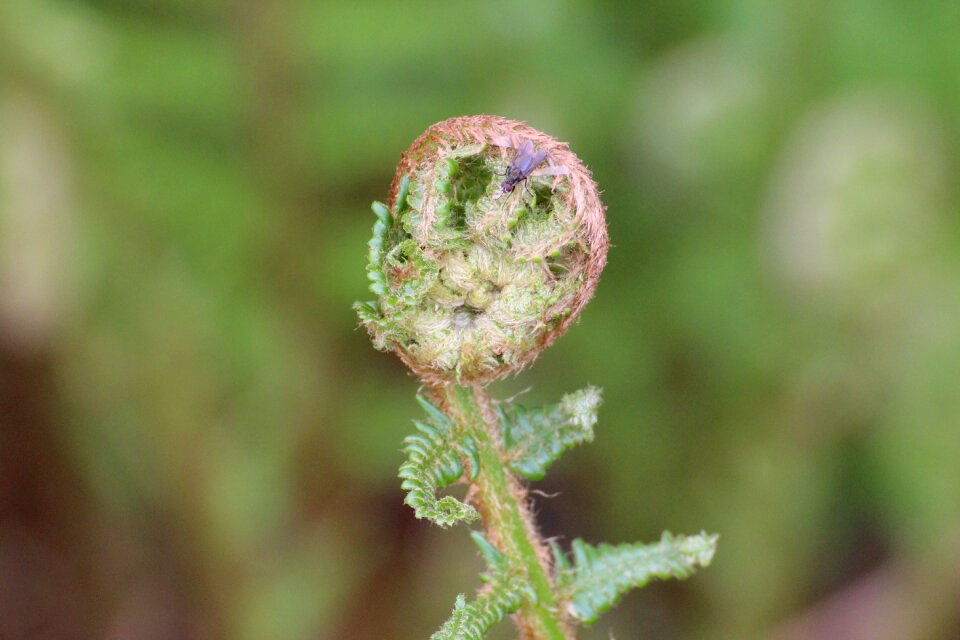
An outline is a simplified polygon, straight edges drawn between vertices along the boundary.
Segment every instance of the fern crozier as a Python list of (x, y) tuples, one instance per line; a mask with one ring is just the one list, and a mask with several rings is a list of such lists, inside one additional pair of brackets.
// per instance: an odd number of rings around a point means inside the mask
[[(589, 172), (567, 145), (520, 122), (492, 116), (472, 116), (449, 119), (432, 126), (402, 155), (387, 205), (375, 203), (376, 222), (368, 256), (368, 276), (377, 300), (355, 306), (378, 349), (395, 351), (422, 379), (433, 382), (471, 383), (489, 381), (524, 366), (566, 329), (593, 293), (605, 261), (608, 244), (603, 207)], [(529, 141), (546, 154), (543, 168), (550, 176), (538, 176), (536, 171), (508, 194), (500, 185), (522, 142)]]

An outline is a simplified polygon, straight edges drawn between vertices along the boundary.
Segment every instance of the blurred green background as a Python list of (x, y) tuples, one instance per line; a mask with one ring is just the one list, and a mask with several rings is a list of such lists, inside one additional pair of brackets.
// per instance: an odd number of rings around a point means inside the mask
[[(960, 6), (954, 0), (655, 0), (424, 2), (317, 0), (1, 0), (0, 5), (0, 639), (336, 639), (425, 638), (447, 617), (457, 592), (473, 592), (481, 565), (463, 527), (446, 532), (414, 519), (395, 478), (418, 384), (393, 356), (374, 352), (349, 305), (368, 298), (364, 269), (372, 199), (384, 199), (399, 153), (431, 123), (456, 115), (486, 112), (519, 119), (571, 143), (603, 188), (613, 247), (597, 296), (577, 324), (528, 371), (493, 388), (536, 405), (591, 382), (606, 389), (596, 443), (570, 452), (541, 484), (536, 506), (546, 535), (597, 541), (657, 540), (662, 529), (722, 534), (715, 565), (685, 583), (656, 584), (629, 596), (582, 638), (944, 640), (960, 638), (960, 157)], [(508, 622), (492, 637), (514, 637)]]

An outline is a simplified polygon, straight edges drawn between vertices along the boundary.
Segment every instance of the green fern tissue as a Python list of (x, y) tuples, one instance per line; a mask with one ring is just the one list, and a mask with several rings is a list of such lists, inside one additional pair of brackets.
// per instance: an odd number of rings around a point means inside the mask
[[(475, 597), (457, 596), (451, 616), (431, 638), (435, 640), (482, 640), (490, 628), (512, 614), (520, 638), (527, 640), (572, 640), (579, 624), (591, 624), (626, 593), (655, 579), (684, 578), (711, 562), (716, 548), (716, 535), (665, 536), (655, 544), (593, 545), (574, 539), (570, 555), (542, 539), (533, 520), (526, 482), (542, 479), (553, 462), (572, 446), (593, 440), (602, 391), (594, 386), (567, 394), (555, 404), (531, 408), (494, 400), (484, 388), (488, 382), (521, 369), (568, 329), (593, 294), (606, 261), (608, 242), (604, 209), (591, 174), (566, 144), (522, 123), (493, 116), (466, 116), (435, 123), (402, 156), (386, 204), (373, 203), (376, 220), (368, 247), (367, 274), (375, 299), (354, 306), (376, 349), (395, 352), (425, 384), (418, 400), (425, 414), (405, 441), (400, 476), (407, 503), (417, 516), (442, 526), (480, 524), (471, 534), (487, 568)], [(463, 501), (441, 493), (455, 483), (469, 487)]]

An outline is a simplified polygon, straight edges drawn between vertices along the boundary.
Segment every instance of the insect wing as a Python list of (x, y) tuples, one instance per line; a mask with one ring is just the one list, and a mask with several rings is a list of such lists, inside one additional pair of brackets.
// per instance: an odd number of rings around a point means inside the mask
[(515, 156), (515, 161), (526, 156), (532, 155), (534, 150), (534, 143), (530, 140), (524, 140), (520, 147), (518, 149)]
[(543, 176), (554, 176), (567, 175), (571, 172), (568, 167), (564, 165), (552, 165), (533, 172), (529, 175), (536, 177)]
[(521, 176), (525, 176), (529, 173), (546, 158), (547, 153), (544, 151), (536, 151), (533, 142), (529, 140), (525, 140), (517, 152), (511, 164), (511, 168), (515, 168)]
[(547, 152), (542, 150), (535, 153), (529, 160), (528, 166), (524, 168), (524, 173), (528, 174), (536, 167), (543, 162), (547, 155)]

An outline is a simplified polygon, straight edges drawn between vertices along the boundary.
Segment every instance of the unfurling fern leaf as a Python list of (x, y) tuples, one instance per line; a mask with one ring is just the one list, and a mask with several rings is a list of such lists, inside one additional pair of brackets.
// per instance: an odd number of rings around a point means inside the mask
[(419, 395), (417, 399), (429, 416), (429, 422), (415, 421), (417, 433), (404, 439), (404, 451), (408, 459), (401, 465), (398, 476), (404, 480), (401, 487), (408, 492), (404, 502), (414, 509), (417, 518), (427, 518), (445, 528), (459, 521), (471, 522), (480, 516), (474, 508), (450, 496), (438, 500), (437, 492), (459, 480), (465, 472), (463, 458), (469, 460), (470, 477), (475, 478), (479, 470), (479, 459), (473, 439), (464, 433), (438, 408)]
[(672, 535), (666, 531), (658, 544), (591, 545), (579, 539), (572, 542), (573, 568), (556, 546), (557, 583), (563, 598), (569, 602), (569, 613), (575, 618), (591, 625), (604, 612), (617, 603), (624, 594), (632, 589), (644, 586), (654, 578), (667, 579), (671, 578), (684, 579), (693, 574), (697, 567), (706, 567), (712, 562), (718, 536), (704, 533), (694, 536)]
[(522, 572), (510, 567), (508, 559), (498, 551), (479, 532), (470, 532), (488, 566), (488, 572), (481, 576), (487, 584), (481, 590), (476, 599), (468, 604), (462, 594), (458, 596), (452, 615), (438, 631), (431, 636), (431, 640), (482, 640), (489, 629), (519, 608), (525, 600), (534, 600), (535, 594)]
[[(427, 518), (444, 527), (480, 518), (496, 547), (478, 533), (473, 534), (487, 565), (485, 583), (471, 602), (459, 595), (450, 619), (432, 636), (433, 640), (481, 640), (493, 625), (513, 613), (521, 637), (533, 640), (572, 639), (574, 623), (592, 622), (629, 590), (656, 578), (683, 577), (712, 560), (716, 537), (664, 537), (658, 545), (591, 546), (575, 540), (572, 561), (555, 547), (556, 562), (550, 565), (535, 523), (526, 485), (514, 476), (538, 481), (565, 450), (592, 439), (601, 392), (593, 386), (564, 396), (559, 403), (531, 409), (506, 403), (497, 405), (484, 386), (531, 363), (571, 325), (595, 291), (609, 248), (604, 206), (588, 168), (561, 142), (521, 122), (481, 115), (453, 118), (433, 125), (402, 154), (386, 204), (373, 203), (376, 220), (368, 247), (367, 276), (375, 300), (354, 305), (377, 350), (392, 351), (421, 379), (447, 414), (423, 398), (417, 398), (428, 416), (404, 442), (406, 459), (399, 471), (408, 504), (419, 518)], [(437, 493), (459, 481), (469, 485), (470, 504)], [(514, 190), (520, 181), (528, 181), (530, 189)]]
[(543, 479), (548, 467), (566, 450), (577, 444), (592, 441), (601, 395), (600, 389), (591, 386), (564, 396), (559, 403), (531, 409), (509, 403), (499, 405), (498, 410), (504, 443), (510, 467), (514, 472), (533, 480)]

